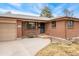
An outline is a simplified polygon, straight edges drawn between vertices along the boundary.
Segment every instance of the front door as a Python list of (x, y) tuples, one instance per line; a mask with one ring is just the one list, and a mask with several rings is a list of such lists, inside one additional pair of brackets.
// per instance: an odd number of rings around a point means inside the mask
[(45, 23), (40, 23), (40, 33), (45, 33)]

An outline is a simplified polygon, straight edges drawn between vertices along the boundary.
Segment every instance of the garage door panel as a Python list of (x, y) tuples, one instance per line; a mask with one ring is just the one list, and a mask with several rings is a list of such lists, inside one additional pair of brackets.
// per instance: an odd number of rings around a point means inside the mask
[(15, 40), (16, 38), (16, 24), (0, 24), (0, 41), (7, 40)]

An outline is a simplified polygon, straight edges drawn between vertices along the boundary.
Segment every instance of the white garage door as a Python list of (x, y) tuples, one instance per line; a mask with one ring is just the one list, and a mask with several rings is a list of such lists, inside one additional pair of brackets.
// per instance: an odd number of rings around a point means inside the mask
[(17, 39), (16, 38), (16, 24), (9, 24), (5, 23), (4, 25), (4, 23), (0, 23), (0, 41), (13, 40)]

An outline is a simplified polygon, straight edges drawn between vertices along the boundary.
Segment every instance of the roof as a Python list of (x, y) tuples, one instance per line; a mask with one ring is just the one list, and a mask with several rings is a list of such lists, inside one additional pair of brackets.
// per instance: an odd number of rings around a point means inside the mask
[(17, 14), (0, 14), (0, 17), (7, 17), (18, 18), (27, 19), (25, 20), (29, 19), (42, 20), (51, 20), (51, 18), (44, 17), (34, 16), (25, 15)]
[(70, 20), (79, 21), (79, 18), (71, 17), (57, 17), (53, 18), (55, 17), (51, 18), (44, 17), (36, 16), (31, 16), (27, 15), (15, 14), (0, 14), (0, 17), (6, 17), (15, 18), (19, 18), (20, 19), (21, 18), (25, 20), (30, 20), (43, 21), (55, 21), (66, 20)]
[(52, 21), (56, 21), (67, 20), (79, 21), (79, 18), (71, 17), (60, 17), (52, 19)]

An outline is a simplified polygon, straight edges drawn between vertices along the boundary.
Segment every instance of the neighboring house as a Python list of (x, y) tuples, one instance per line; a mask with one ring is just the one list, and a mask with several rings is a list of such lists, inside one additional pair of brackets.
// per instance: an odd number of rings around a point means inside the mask
[(30, 33), (33, 33), (38, 36), (40, 34), (44, 34), (56, 37), (64, 38), (79, 37), (79, 19), (77, 18), (70, 17), (66, 17), (52, 18), (41, 17), (29, 16), (25, 15), (13, 14), (1, 14), (0, 17), (0, 41), (9, 40), (16, 40), (16, 38), (20, 38), (27, 37), (29, 35), (34, 35)]

